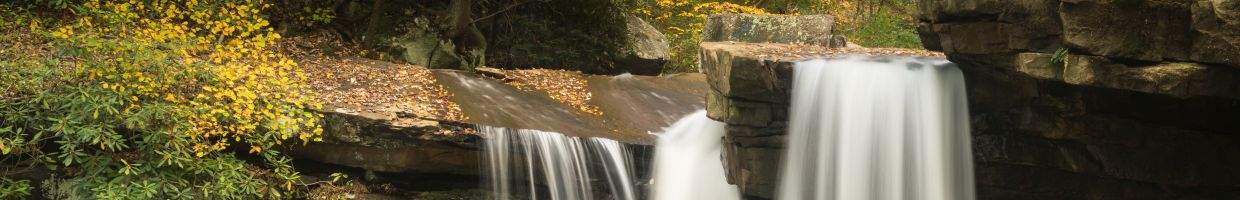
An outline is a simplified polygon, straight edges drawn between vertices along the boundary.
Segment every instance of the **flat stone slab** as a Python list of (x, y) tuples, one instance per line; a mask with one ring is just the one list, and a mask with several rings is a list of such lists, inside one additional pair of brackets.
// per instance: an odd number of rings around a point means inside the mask
[[(644, 134), (661, 133), (664, 129), (684, 117), (698, 110), (705, 109), (705, 95), (709, 90), (703, 74), (692, 73), (661, 76), (587, 76), (589, 90), (593, 95), (590, 103), (597, 106), (602, 113), (601, 119), (610, 130), (617, 130), (634, 134)], [(653, 143), (653, 141), (644, 141), (640, 143)]]
[[(557, 132), (572, 136), (613, 138), (609, 134), (601, 133), (597, 130), (606, 130), (601, 121), (576, 109), (565, 106), (545, 95), (519, 89), (494, 79), (479, 76), (471, 73), (454, 70), (435, 70), (434, 74), (447, 89), (452, 92), (452, 101), (457, 102), (467, 117), (466, 123), (509, 128), (528, 129)], [(640, 138), (631, 135), (624, 138)]]
[(592, 98), (587, 101), (588, 105), (597, 107), (601, 114), (588, 113), (550, 98), (545, 92), (521, 90), (499, 80), (454, 70), (434, 70), (440, 83), (453, 92), (453, 101), (458, 103), (468, 119), (464, 122), (472, 124), (559, 132), (570, 136), (607, 138), (630, 144), (649, 145), (654, 144), (654, 135), (684, 116), (705, 107), (705, 95), (708, 90), (704, 76), (700, 74), (686, 74), (663, 76), (637, 76), (631, 75), (609, 76), (585, 76), (587, 90)]
[[(381, 99), (386, 103), (334, 106), (330, 104), (322, 110), (315, 110), (323, 115), (324, 141), (300, 145), (289, 145), (284, 148), (294, 157), (327, 163), (384, 172), (478, 176), (481, 158), (482, 138), (474, 128), (479, 125), (559, 132), (569, 136), (613, 139), (635, 148), (647, 148), (654, 143), (655, 134), (684, 116), (705, 107), (704, 95), (708, 89), (703, 74), (683, 74), (663, 76), (585, 76), (586, 88), (593, 96), (588, 103), (597, 107), (603, 114), (599, 115), (587, 113), (552, 99), (544, 92), (521, 90), (499, 80), (457, 70), (429, 70), (434, 77), (436, 86), (450, 92), (450, 102), (454, 107), (459, 103), (463, 121), (429, 118), (415, 109), (392, 109), (389, 105), (416, 100), (402, 96)], [(638, 163), (649, 163), (643, 158), (636, 158)], [(365, 95), (369, 98), (383, 95)]]
[(707, 18), (704, 30), (701, 35), (701, 41), (706, 42), (734, 41), (736, 42), (802, 44), (832, 47), (844, 47), (846, 42), (842, 36), (834, 35), (833, 30), (834, 18), (828, 15), (764, 15), (742, 14), (713, 14)]

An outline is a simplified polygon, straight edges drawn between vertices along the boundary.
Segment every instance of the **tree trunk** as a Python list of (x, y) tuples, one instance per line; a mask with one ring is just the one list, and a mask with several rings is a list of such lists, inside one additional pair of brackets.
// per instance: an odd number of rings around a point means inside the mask
[(452, 25), (451, 29), (445, 36), (451, 40), (455, 47), (455, 52), (460, 57), (462, 62), (460, 67), (464, 70), (471, 71), (475, 68), (485, 64), (485, 51), (487, 44), (483, 35), (479, 29), (477, 29), (473, 22), (472, 7), (473, 0), (453, 0), (452, 4), (451, 21)]

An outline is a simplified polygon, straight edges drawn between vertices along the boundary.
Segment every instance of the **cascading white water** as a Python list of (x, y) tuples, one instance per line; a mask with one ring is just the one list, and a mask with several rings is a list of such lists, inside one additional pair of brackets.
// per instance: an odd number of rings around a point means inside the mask
[(942, 59), (904, 58), (849, 57), (840, 59), (803, 61), (796, 64), (792, 90), (788, 143), (777, 199), (907, 199), (962, 200), (974, 199), (973, 174), (964, 79), (960, 70)]
[[(599, 199), (636, 200), (633, 177), (632, 157), (629, 151), (618, 142), (610, 139), (569, 137), (559, 133), (520, 129), (514, 129), (482, 126), (479, 130), (485, 138), (485, 148), (488, 167), (488, 184), (492, 191), (493, 199), (514, 199), (526, 194), (529, 199), (551, 199), (556, 200)], [(594, 178), (602, 178), (602, 183), (607, 184), (611, 197), (594, 197), (593, 184)], [(591, 164), (601, 164), (601, 172), (596, 168)], [(539, 185), (545, 185), (545, 191), (539, 189)], [(595, 177), (598, 173), (603, 176)]]
[(657, 200), (689, 200), (693, 199), (714, 200), (732, 200), (739, 199), (739, 194), (736, 186), (727, 184), (721, 158), (721, 140), (724, 133), (724, 124), (713, 120), (707, 117), (706, 112), (702, 110), (684, 117), (660, 134), (657, 143), (656, 150), (653, 182), (654, 188), (652, 199)]

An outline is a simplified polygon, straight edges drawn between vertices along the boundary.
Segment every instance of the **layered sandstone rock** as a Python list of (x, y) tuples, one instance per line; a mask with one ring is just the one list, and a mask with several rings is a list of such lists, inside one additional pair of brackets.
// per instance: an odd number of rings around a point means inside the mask
[(333, 164), (360, 168), (372, 171), (429, 174), (477, 175), (480, 158), (479, 136), (471, 132), (465, 124), (441, 124), (435, 121), (419, 120), (415, 123), (403, 123), (411, 119), (395, 116), (387, 116), (375, 113), (361, 113), (343, 109), (323, 111), (325, 135), (323, 142), (308, 143), (304, 145), (291, 145), (288, 152), (295, 157)]
[(703, 42), (701, 46), (701, 68), (706, 75), (712, 90), (707, 95), (707, 109), (709, 117), (727, 124), (723, 144), (723, 159), (729, 182), (738, 186), (747, 199), (770, 199), (775, 196), (782, 156), (785, 151), (786, 135), (789, 114), (791, 82), (794, 62), (816, 58), (862, 55), (933, 57), (943, 58), (941, 54), (915, 50), (872, 48), (831, 48), (823, 46), (765, 43), (719, 42)]
[[(924, 0), (920, 2), (919, 30), (926, 48), (941, 51), (964, 70), (968, 86), (978, 196), (983, 199), (1240, 199), (1240, 157), (1227, 155), (1240, 149), (1240, 65), (1237, 61), (1237, 0), (1123, 1), (1055, 0)], [(789, 45), (721, 43), (703, 43), (702, 67), (713, 90), (707, 104), (712, 118), (728, 123), (724, 158), (730, 183), (737, 184), (748, 199), (772, 199), (782, 151), (791, 62), (799, 59), (824, 56), (787, 54), (761, 47), (795, 49)]]
[(1141, 198), (1164, 199), (1230, 199), (1240, 197), (1240, 157), (1224, 155), (1240, 148), (1240, 77), (1238, 16), (1239, 0), (1024, 0), (1010, 1), (982, 0), (924, 0), (920, 2), (919, 30), (926, 48), (945, 52), (950, 60), (960, 65), (968, 80), (979, 197), (993, 199), (1126, 199)]

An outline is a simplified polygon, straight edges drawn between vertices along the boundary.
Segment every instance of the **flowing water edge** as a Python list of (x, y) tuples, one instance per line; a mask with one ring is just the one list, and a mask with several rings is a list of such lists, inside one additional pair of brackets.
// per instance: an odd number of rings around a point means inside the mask
[[(783, 160), (776, 199), (975, 199), (964, 80), (960, 70), (943, 60), (893, 57), (847, 57), (838, 59), (823, 59), (798, 62), (795, 67), (788, 135), (788, 148)], [(632, 152), (619, 142), (609, 139), (572, 137), (553, 132), (483, 126), (478, 129), (486, 139), (487, 183), (494, 199), (650, 199), (663, 200), (696, 199), (728, 200), (741, 198), (736, 186), (727, 183), (721, 159), (721, 145), (725, 124), (711, 119), (702, 110), (684, 117), (658, 134), (648, 196), (643, 195), (636, 176)]]
[(964, 79), (961, 71), (945, 61), (910, 58), (847, 57), (842, 59), (802, 61), (796, 64), (792, 94), (788, 146), (783, 165), (777, 199), (930, 199), (963, 200), (974, 199), (972, 162)]

